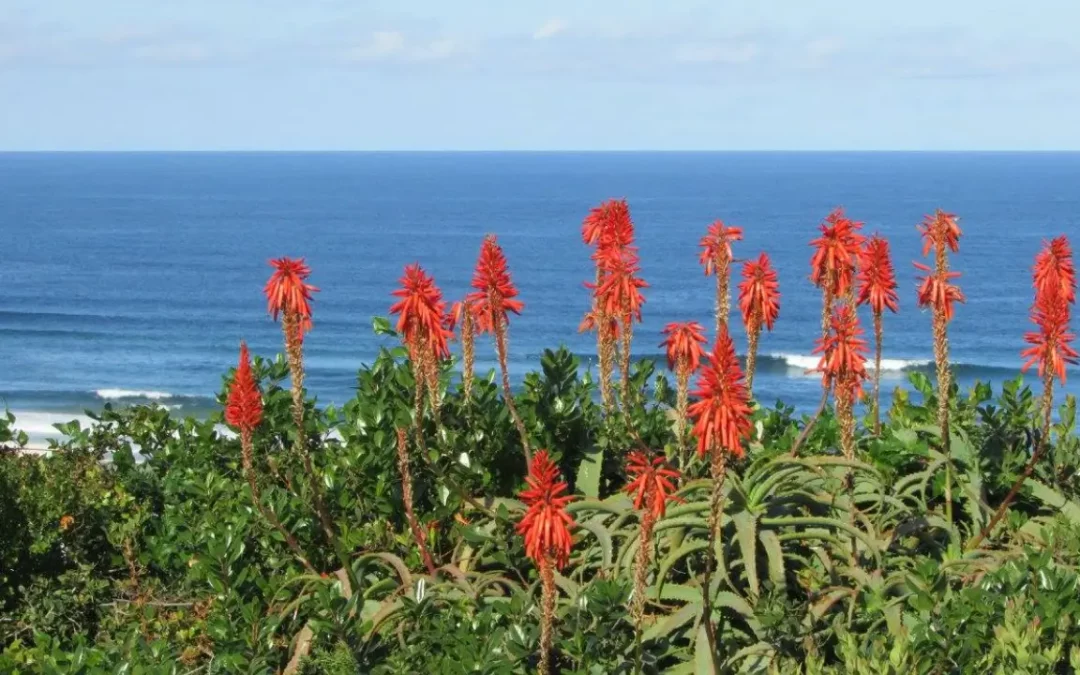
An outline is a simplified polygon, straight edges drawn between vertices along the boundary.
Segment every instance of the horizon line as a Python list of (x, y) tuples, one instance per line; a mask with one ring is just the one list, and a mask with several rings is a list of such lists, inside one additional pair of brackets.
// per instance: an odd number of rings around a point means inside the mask
[(773, 148), (749, 149), (664, 149), (642, 148), (606, 149), (570, 148), (542, 149), (353, 149), (304, 148), (287, 149), (267, 148), (195, 148), (191, 149), (159, 148), (100, 148), (8, 149), (0, 148), (0, 155), (27, 154), (268, 154), (546, 154), (727, 154), (882, 154), (886, 153), (903, 154), (1075, 154), (1080, 153), (1080, 148), (1046, 149), (1000, 148), (949, 149), (872, 148), (868, 149), (845, 149), (823, 148), (795, 149)]

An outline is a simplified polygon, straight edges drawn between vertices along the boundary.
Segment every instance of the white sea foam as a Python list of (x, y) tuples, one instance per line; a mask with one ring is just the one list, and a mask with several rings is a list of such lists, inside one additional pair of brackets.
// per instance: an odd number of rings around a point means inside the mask
[(94, 422), (88, 416), (71, 413), (42, 412), (32, 411), (16, 411), (11, 411), (15, 416), (14, 429), (25, 432), (29, 438), (28, 448), (38, 450), (48, 448), (47, 439), (63, 439), (63, 434), (55, 428), (54, 424), (65, 424), (72, 421), (78, 421), (84, 428), (89, 426)]
[[(770, 354), (770, 358), (784, 361), (790, 368), (802, 370), (813, 370), (817, 368), (821, 357), (817, 355), (810, 355), (779, 353)], [(881, 364), (882, 371), (893, 371), (897, 372), (928, 365), (931, 360), (910, 359), (887, 359), (883, 358)], [(867, 360), (867, 367), (873, 369), (873, 358)]]
[(95, 395), (99, 398), (110, 400), (127, 399), (136, 399), (163, 400), (173, 398), (173, 395), (167, 392), (119, 389), (101, 389), (95, 391)]
[(803, 370), (814, 370), (818, 365), (821, 357), (814, 355), (786, 354), (781, 353), (770, 354), (771, 358), (783, 361), (791, 368)]
[[(889, 359), (883, 358), (881, 362), (881, 367), (882, 371), (901, 371), (926, 366), (931, 363), (931, 359), (913, 359), (909, 360), (899, 359)], [(867, 361), (867, 366), (873, 369), (873, 360), (871, 356)]]

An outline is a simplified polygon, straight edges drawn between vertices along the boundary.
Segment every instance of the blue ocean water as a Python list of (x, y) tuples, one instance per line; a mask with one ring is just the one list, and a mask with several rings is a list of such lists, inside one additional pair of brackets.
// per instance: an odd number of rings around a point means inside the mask
[[(929, 315), (915, 307), (915, 260), (921, 260), (917, 223), (937, 206), (959, 214), (965, 237), (952, 261), (967, 297), (949, 331), (961, 383), (987, 379), (997, 385), (1017, 372), (1031, 297), (1030, 264), (1044, 237), (1080, 233), (1080, 153), (60, 153), (0, 155), (0, 403), (17, 412), (22, 427), (41, 435), (51, 423), (105, 403), (155, 401), (189, 411), (207, 410), (242, 337), (264, 356), (280, 351), (280, 331), (267, 315), (262, 292), (271, 256), (305, 256), (316, 285), (315, 326), (306, 343), (310, 390), (325, 404), (349, 399), (357, 370), (387, 339), (372, 336), (370, 317), (386, 313), (403, 266), (416, 260), (433, 274), (450, 300), (464, 295), (483, 234), (498, 233), (526, 308), (511, 324), (511, 369), (516, 376), (536, 366), (542, 349), (563, 344), (586, 356), (595, 352), (594, 337), (576, 332), (589, 300), (582, 283), (593, 275), (588, 251), (580, 239), (580, 222), (590, 207), (609, 197), (626, 197), (636, 223), (647, 290), (644, 323), (635, 332), (635, 354), (659, 354), (660, 330), (669, 321), (695, 319), (712, 326), (713, 284), (697, 263), (698, 239), (716, 217), (744, 228), (746, 239), (735, 247), (739, 258), (767, 251), (778, 268), (783, 295), (779, 323), (760, 343), (765, 359), (755, 385), (758, 398), (812, 409), (819, 395), (818, 379), (805, 373), (818, 329), (820, 295), (808, 280), (810, 247), (818, 223), (836, 205), (890, 239), (901, 285), (901, 312), (886, 317), (884, 391), (905, 383), (905, 371), (932, 359)], [(480, 367), (494, 366), (493, 349), (482, 343)]]

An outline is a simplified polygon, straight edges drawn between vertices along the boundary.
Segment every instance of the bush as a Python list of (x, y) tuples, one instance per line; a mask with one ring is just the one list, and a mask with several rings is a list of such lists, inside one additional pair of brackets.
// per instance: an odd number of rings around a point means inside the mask
[[(309, 554), (319, 574), (307, 572), (255, 507), (241, 467), (239, 441), (216, 430), (219, 420), (176, 419), (156, 408), (105, 409), (90, 428), (64, 427), (72, 435), (45, 458), (6, 453), (0, 463), (0, 529), (4, 598), (0, 671), (93, 672), (126, 664), (174, 663), (221, 672), (280, 670), (294, 658), (306, 672), (519, 672), (536, 668), (538, 581), (513, 527), (521, 506), (513, 497), (525, 471), (519, 439), (490, 378), (481, 378), (468, 401), (451, 386), (445, 369), (439, 419), (424, 418), (429, 451), (412, 459), (416, 511), (440, 570), (428, 575), (404, 515), (395, 452), (395, 427), (408, 419), (409, 364), (400, 351), (386, 351), (359, 375), (357, 395), (340, 409), (306, 409), (316, 470), (352, 570), (346, 575), (318, 527), (300, 462), (287, 451), (292, 431), (283, 360), (256, 362), (267, 411), (255, 441), (263, 499)], [(911, 395), (895, 399), (880, 437), (861, 431), (851, 500), (841, 490), (847, 465), (837, 454), (833, 413), (826, 409), (797, 460), (786, 453), (803, 423), (784, 407), (755, 409), (756, 438), (729, 481), (714, 612), (724, 668), (768, 672), (969, 672), (1066, 672), (1080, 647), (1076, 611), (1080, 502), (1070, 464), (1077, 449), (1072, 398), (1059, 411), (1052, 460), (1042, 464), (988, 547), (965, 554), (962, 545), (980, 529), (1030, 453), (1034, 435), (1031, 397), (1019, 382), (1009, 383), (996, 400), (982, 384), (969, 393), (953, 392), (956, 523), (942, 518), (941, 455), (934, 449), (933, 390), (916, 374)], [(560, 584), (554, 664), (565, 673), (620, 673), (635, 664), (635, 625), (628, 612), (638, 515), (621, 489), (622, 468), (611, 456), (635, 443), (622, 416), (604, 417), (575, 356), (549, 351), (516, 398), (522, 416), (584, 498), (570, 505), (577, 524), (572, 562)], [(668, 515), (658, 523), (641, 644), (644, 670), (669, 673), (701, 661), (701, 582), (708, 491), (704, 464), (694, 461)], [(671, 393), (651, 386), (652, 364), (641, 364), (635, 376), (641, 403), (630, 412), (629, 424), (674, 456), (679, 448), (666, 413)], [(597, 478), (585, 476), (600, 455), (603, 471)]]

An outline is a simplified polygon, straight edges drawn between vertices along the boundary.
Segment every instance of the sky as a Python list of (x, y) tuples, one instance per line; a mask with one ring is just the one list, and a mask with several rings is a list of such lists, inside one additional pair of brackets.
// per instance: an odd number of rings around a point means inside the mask
[(873, 0), (547, 0), (540, 2), (446, 0), (0, 0), (0, 150), (979, 150), (1080, 150), (1080, 2), (1070, 0), (910, 0), (884, 3)]

